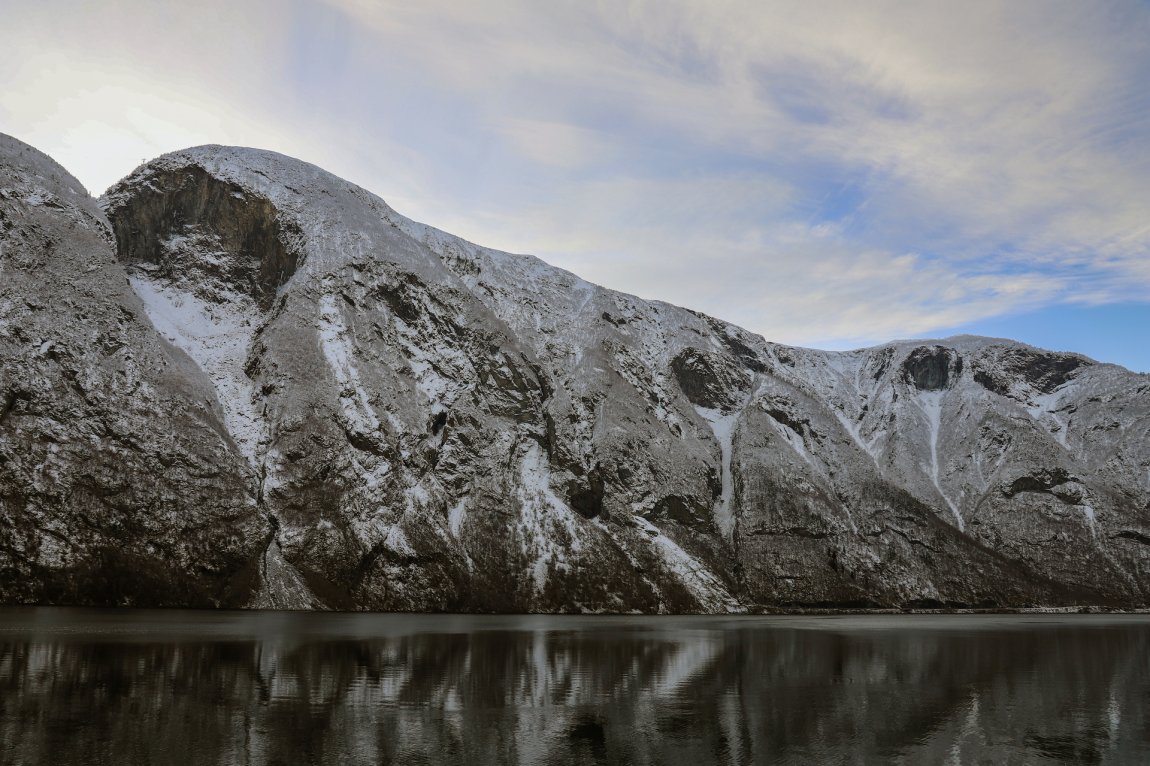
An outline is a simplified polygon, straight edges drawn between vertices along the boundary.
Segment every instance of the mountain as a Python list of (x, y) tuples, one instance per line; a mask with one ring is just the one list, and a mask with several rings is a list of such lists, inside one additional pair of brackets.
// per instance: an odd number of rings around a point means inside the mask
[[(309, 164), (266, 151), (209, 145), (170, 154), (139, 167), (95, 204), (51, 159), (5, 138), (0, 206), (0, 504), (0, 594), (6, 602), (109, 603), (399, 610), (721, 612), (792, 606), (1147, 605), (1150, 592), (1150, 376), (1009, 341), (973, 337), (901, 342), (841, 354), (782, 346), (701, 313), (604, 289), (533, 258), (483, 248), (402, 217), (372, 194)], [(136, 589), (121, 573), (146, 572)]]
[(253, 564), (269, 535), (249, 478), (220, 417), (213, 384), (190, 357), (156, 333), (137, 294), (129, 287), (105, 216), (78, 181), (44, 155), (8, 137), (0, 135), (0, 601), (88, 604), (167, 603), (206, 606), (243, 599), (259, 580)]

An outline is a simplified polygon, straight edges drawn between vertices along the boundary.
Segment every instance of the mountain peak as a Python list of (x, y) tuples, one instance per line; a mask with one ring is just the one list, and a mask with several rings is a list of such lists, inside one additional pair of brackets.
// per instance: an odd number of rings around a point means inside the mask
[[(261, 150), (205, 145), (163, 156), (137, 169), (102, 197), (118, 257), (106, 263), (124, 309), (147, 317), (131, 347), (164, 349), (187, 391), (204, 392), (229, 474), (250, 477), (242, 493), (264, 532), (232, 547), (231, 605), (423, 610), (732, 611), (815, 605), (1145, 604), (1150, 596), (1138, 573), (1147, 565), (1150, 433), (1144, 377), (1081, 357), (978, 336), (900, 341), (843, 353), (782, 346), (706, 314), (605, 289), (534, 258), (491, 250), (404, 218), (373, 195), (310, 164)], [(83, 308), (54, 303), (42, 336), (10, 352), (24, 371), (40, 345), (68, 339), (64, 328), (84, 322)], [(56, 439), (78, 440), (82, 422), (66, 418)], [(29, 489), (0, 462), (0, 478), (28, 497)], [(28, 269), (27, 290), (52, 292)], [(72, 235), (62, 223), (51, 235), (63, 247)], [(68, 568), (44, 553), (36, 567)], [(172, 424), (173, 439), (190, 439), (186, 425)], [(0, 444), (15, 447), (0, 416)], [(198, 501), (228, 505), (205, 488)], [(4, 198), (22, 212), (29, 203)]]

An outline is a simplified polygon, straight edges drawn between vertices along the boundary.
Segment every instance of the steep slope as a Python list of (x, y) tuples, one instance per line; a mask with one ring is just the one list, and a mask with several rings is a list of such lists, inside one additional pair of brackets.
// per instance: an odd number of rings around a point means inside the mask
[[(603, 370), (616, 371), (632, 385), (611, 390), (610, 402), (637, 394), (656, 433), (659, 421), (682, 441), (709, 441), (709, 464), (722, 481), (714, 493), (713, 519), (735, 558), (740, 598), (750, 603), (1001, 603), (1071, 601), (1145, 603), (1150, 450), (1150, 378), (1073, 355), (1053, 354), (1008, 341), (972, 338), (898, 343), (844, 354), (772, 345), (732, 325), (682, 309), (601, 290), (531, 258), (490, 251), (393, 215), (392, 222), (430, 246), (543, 357), (549, 354), (558, 388), (592, 389), (603, 384)], [(629, 475), (609, 488), (615, 498), (635, 489)], [(578, 362), (597, 355), (602, 361), (580, 372)], [(696, 492), (697, 508), (706, 505), (705, 493)], [(651, 452), (666, 460), (664, 444)]]
[(149, 317), (212, 380), (228, 432), (258, 479), (257, 499), (273, 524), (258, 604), (388, 609), (726, 611), (770, 605), (1146, 603), (1150, 502), (1150, 379), (1110, 366), (988, 338), (899, 343), (845, 354), (787, 348), (695, 312), (599, 288), (533, 258), (485, 249), (406, 219), (366, 191), (302, 162), (268, 152), (212, 146), (169, 154), (138, 169), (103, 198), (125, 267)]
[(883, 475), (931, 505), (974, 540), (1057, 581), (1071, 586), (1096, 589), (1117, 602), (1147, 600), (1147, 523), (1150, 518), (1150, 376), (1136, 375), (1116, 366), (1099, 364), (1079, 355), (1047, 352), (1007, 341), (960, 336), (938, 343), (903, 342), (838, 356), (837, 367), (809, 354), (798, 354), (797, 375), (822, 382), (833, 411)]
[(165, 343), (151, 326), (116, 257), (109, 223), (82, 186), (49, 158), (10, 137), (0, 136), (0, 603), (29, 602), (209, 606), (247, 601), (257, 583), (258, 556), (270, 529), (257, 510), (251, 477), (234, 457), (234, 442), (217, 414), (212, 383), (185, 354)]
[[(548, 402), (557, 395), (536, 355), (427, 248), (386, 221), (387, 207), (370, 195), (310, 166), (268, 153), (212, 148), (167, 156), (143, 168), (104, 198), (132, 281), (151, 318), (215, 380), (227, 421), (261, 480), (258, 496), (278, 527), (272, 555), (302, 576), (301, 596), (339, 607), (390, 609), (559, 609), (630, 610), (739, 608), (724, 580), (648, 522), (627, 515), (610, 524), (597, 507), (591, 480), (566, 470)], [(706, 554), (715, 547), (707, 536), (697, 537)], [(587, 500), (572, 502), (577, 487), (584, 487)]]

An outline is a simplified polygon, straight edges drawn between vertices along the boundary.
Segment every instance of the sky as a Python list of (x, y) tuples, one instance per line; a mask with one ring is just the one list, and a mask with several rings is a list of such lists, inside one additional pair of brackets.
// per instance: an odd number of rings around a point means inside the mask
[(50, 154), (97, 194), (143, 162), (165, 152), (206, 143), (256, 146), (313, 162), (376, 193), (403, 214), (484, 245), (537, 256), (601, 285), (702, 310), (784, 343), (842, 350), (894, 339), (972, 333), (1008, 337), (1150, 372), (1150, 4), (1146, 0), (954, 2), (683, 0), (420, 0), (136, 1), (0, 0), (0, 129)]

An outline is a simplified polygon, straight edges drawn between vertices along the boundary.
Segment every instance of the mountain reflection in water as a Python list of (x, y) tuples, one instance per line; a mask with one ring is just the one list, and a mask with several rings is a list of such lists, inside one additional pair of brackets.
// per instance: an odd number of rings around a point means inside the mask
[(1140, 616), (913, 616), (726, 618), (696, 617), (502, 617), (4, 609), (0, 611), (0, 763), (7, 764), (456, 764), (948, 763), (1150, 763), (1150, 619)]

